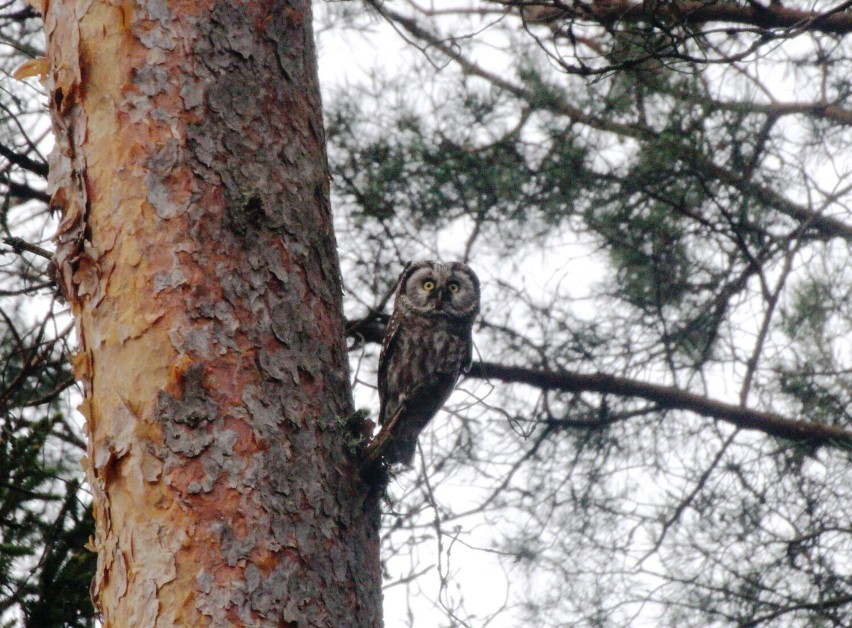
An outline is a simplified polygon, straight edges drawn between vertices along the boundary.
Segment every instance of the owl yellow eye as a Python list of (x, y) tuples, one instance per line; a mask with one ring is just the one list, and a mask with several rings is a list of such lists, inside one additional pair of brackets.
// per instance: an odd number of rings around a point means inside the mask
[(460, 288), (458, 284), (456, 283), (450, 283), (448, 287), (450, 291), (450, 292), (454, 293), (458, 292)]
[(427, 291), (432, 291), (435, 287), (434, 281), (430, 281), (426, 280), (422, 285), (423, 289)]

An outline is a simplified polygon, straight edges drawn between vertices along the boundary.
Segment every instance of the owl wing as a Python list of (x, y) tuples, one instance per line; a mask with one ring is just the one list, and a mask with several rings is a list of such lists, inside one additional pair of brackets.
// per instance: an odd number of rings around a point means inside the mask
[(397, 339), (401, 318), (395, 311), (388, 324), (382, 343), (379, 360), (378, 371), (378, 389), (380, 400), (379, 425), (383, 424), (388, 400), (388, 369), (398, 345)]

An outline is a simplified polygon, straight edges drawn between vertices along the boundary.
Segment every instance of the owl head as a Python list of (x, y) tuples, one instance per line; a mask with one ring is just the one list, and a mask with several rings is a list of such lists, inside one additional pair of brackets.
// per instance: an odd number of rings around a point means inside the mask
[(472, 319), (479, 312), (480, 298), (480, 287), (478, 278), (468, 265), (460, 262), (442, 263), (428, 260), (411, 263), (400, 277), (395, 305), (395, 309), (430, 317), (443, 317), (451, 319)]

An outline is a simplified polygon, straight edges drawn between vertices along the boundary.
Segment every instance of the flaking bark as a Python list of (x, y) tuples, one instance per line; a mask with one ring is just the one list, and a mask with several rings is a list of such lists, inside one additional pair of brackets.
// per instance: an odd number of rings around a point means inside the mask
[(74, 312), (80, 349), (73, 363), (85, 395), (81, 407), (89, 434), (88, 476), (93, 489), (99, 559), (93, 593), (107, 626), (241, 625), (380, 626), (377, 502), (360, 484), (356, 463), (346, 447), (345, 417), (352, 413), (343, 331), (340, 279), (328, 203), (328, 181), (309, 2), (163, 2), (115, 3), (80, 0), (49, 3), (45, 17), (50, 73), (47, 80), (56, 144), (50, 167), (51, 204), (62, 212), (55, 259), (57, 278)]

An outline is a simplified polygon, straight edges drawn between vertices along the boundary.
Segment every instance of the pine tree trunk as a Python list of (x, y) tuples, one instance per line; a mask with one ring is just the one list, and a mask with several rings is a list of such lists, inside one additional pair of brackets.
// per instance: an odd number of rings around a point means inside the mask
[(62, 220), (57, 233), (56, 277), (74, 312), (79, 347), (74, 366), (84, 392), (82, 407), (89, 435), (88, 474), (93, 489), (99, 559), (93, 592), (107, 626), (376, 626), (381, 624), (377, 502), (360, 483), (344, 424), (352, 409), (342, 323), (341, 286), (328, 199), (328, 179), (309, 1), (214, 2), (147, 0), (139, 2), (50, 1), (45, 20), (51, 71), (47, 83), (57, 147), (51, 157), (50, 193)]

